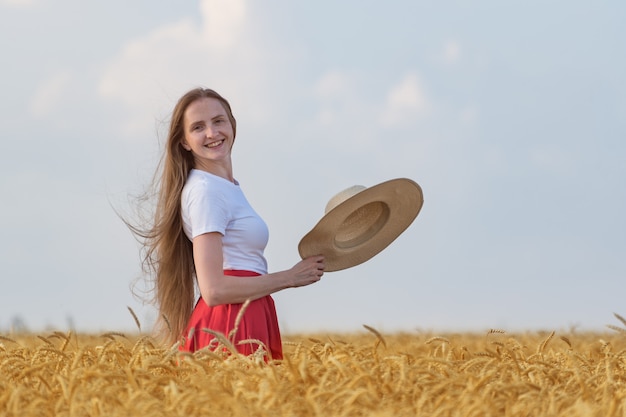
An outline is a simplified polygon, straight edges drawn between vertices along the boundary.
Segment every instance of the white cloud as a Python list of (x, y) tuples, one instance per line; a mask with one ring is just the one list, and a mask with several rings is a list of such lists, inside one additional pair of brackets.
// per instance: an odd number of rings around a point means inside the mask
[(246, 22), (246, 6), (244, 0), (231, 0), (227, 1), (221, 0), (202, 0), (200, 4), (200, 9), (205, 22), (203, 29), (203, 34), (206, 41), (209, 45), (216, 47), (231, 47), (235, 45), (242, 32), (243, 27)]
[(427, 114), (430, 106), (422, 85), (417, 74), (413, 72), (406, 75), (399, 83), (392, 87), (387, 96), (384, 108), (379, 119), (383, 125), (388, 127), (409, 124), (417, 118), (421, 117)]
[(265, 90), (269, 84), (263, 81), (271, 74), (272, 56), (262, 42), (263, 36), (256, 31), (243, 0), (203, 0), (200, 5), (202, 20), (199, 25), (189, 18), (158, 28), (144, 36), (129, 41), (117, 56), (110, 62), (100, 80), (98, 90), (100, 95), (108, 100), (117, 100), (127, 107), (124, 132), (134, 134), (148, 131), (154, 124), (155, 117), (164, 120), (179, 96), (186, 90), (199, 86), (214, 88), (229, 99), (240, 115), (245, 109), (253, 109), (245, 117), (256, 120), (265, 119), (272, 106), (267, 106), (267, 97), (272, 96)]
[(345, 118), (347, 116), (346, 112), (350, 107), (350, 102), (353, 96), (351, 76), (339, 70), (332, 70), (323, 75), (314, 85), (314, 94), (319, 103), (319, 108), (316, 121), (322, 125), (327, 126)]
[(348, 75), (336, 70), (327, 73), (318, 80), (315, 87), (315, 92), (316, 96), (322, 99), (330, 99), (335, 98), (346, 93), (348, 89), (350, 81)]
[(186, 87), (192, 79), (200, 79), (200, 72), (207, 66), (203, 64), (204, 48), (200, 33), (191, 20), (184, 20), (159, 28), (146, 36), (128, 42), (117, 57), (109, 64), (100, 80), (97, 91), (102, 97), (120, 102), (127, 108), (127, 119), (124, 130), (128, 133), (136, 133), (152, 126), (154, 118), (164, 111), (155, 107), (155, 102), (159, 102), (163, 95), (174, 94)]
[(69, 71), (61, 71), (46, 80), (37, 91), (31, 102), (30, 107), (32, 112), (36, 117), (41, 118), (50, 115), (63, 100), (64, 98), (64, 93), (68, 88), (71, 82), (72, 78)]

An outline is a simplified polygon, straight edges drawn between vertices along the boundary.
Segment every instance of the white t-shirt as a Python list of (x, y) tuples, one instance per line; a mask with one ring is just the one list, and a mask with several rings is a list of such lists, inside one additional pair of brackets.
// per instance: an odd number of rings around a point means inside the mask
[(254, 211), (245, 197), (237, 181), (233, 183), (223, 178), (201, 170), (192, 169), (183, 189), (181, 199), (182, 216), (184, 232), (190, 240), (202, 234), (212, 232), (218, 232), (223, 235), (223, 269), (249, 270), (262, 274), (267, 274), (267, 262), (264, 256), (264, 250), (268, 242), (269, 234), (267, 226), (260, 216)]

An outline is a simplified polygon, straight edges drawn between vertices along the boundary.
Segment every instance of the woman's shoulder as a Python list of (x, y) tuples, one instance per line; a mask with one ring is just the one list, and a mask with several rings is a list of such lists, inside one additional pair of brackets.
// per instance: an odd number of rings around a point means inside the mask
[(230, 193), (233, 184), (226, 180), (220, 177), (202, 170), (192, 169), (189, 174), (183, 189), (183, 195), (198, 194), (225, 195)]
[(213, 189), (217, 187), (216, 183), (213, 178), (209, 174), (199, 170), (192, 169), (189, 174), (187, 178), (183, 189), (183, 193), (189, 193), (194, 192), (199, 190), (203, 190), (207, 191)]
[(239, 185), (237, 181), (231, 182), (226, 179), (219, 176), (203, 170), (195, 169), (191, 169), (185, 184), (194, 183), (200, 183), (211, 184), (215, 186), (228, 187), (237, 186)]

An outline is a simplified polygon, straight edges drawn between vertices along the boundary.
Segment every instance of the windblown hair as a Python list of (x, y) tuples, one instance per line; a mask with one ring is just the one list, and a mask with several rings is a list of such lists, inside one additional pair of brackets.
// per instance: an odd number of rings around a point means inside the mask
[(195, 268), (193, 258), (192, 244), (183, 231), (181, 204), (182, 191), (194, 163), (193, 154), (182, 147), (185, 135), (184, 128), (184, 120), (185, 112), (189, 105), (202, 98), (214, 98), (221, 102), (231, 123), (234, 137), (236, 133), (236, 123), (229, 102), (212, 89), (197, 88), (188, 92), (180, 98), (173, 110), (165, 150), (154, 177), (152, 185), (156, 195), (156, 206), (150, 223), (146, 229), (126, 223), (143, 245), (142, 258), (144, 272), (150, 275), (153, 286), (152, 302), (158, 307), (160, 313), (156, 325), (157, 334), (170, 344), (188, 336), (182, 334), (193, 311), (195, 299)]

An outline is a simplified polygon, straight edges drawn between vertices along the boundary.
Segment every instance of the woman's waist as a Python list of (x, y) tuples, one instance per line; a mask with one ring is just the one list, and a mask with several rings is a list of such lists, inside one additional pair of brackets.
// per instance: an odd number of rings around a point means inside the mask
[(237, 269), (224, 269), (223, 271), (224, 275), (240, 277), (251, 277), (263, 275), (261, 273), (249, 270)]
[(249, 271), (256, 272), (261, 275), (266, 274), (268, 269), (268, 264), (265, 258), (251, 253), (240, 253), (235, 256), (232, 254), (228, 255), (225, 251), (224, 255), (222, 267), (223, 270), (241, 271)]

